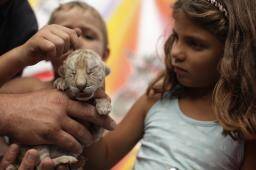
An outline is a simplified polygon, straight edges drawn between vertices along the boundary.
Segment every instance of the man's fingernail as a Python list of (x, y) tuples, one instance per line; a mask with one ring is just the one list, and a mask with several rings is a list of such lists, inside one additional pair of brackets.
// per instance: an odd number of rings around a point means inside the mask
[(28, 152), (27, 158), (29, 159), (27, 160), (34, 161), (35, 160), (35, 156), (32, 152)]
[(18, 146), (17, 144), (12, 144), (10, 147), (10, 151), (11, 153), (15, 153), (18, 152), (19, 147)]

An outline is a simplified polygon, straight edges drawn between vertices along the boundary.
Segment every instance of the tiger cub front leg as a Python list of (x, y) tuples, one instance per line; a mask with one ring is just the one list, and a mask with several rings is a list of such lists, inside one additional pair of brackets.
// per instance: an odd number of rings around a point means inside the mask
[(96, 109), (99, 115), (108, 115), (111, 111), (111, 107), (112, 109), (111, 105), (111, 101), (107, 98), (99, 98), (95, 99), (96, 101)]
[(67, 84), (66, 84), (64, 79), (61, 77), (58, 78), (54, 81), (53, 86), (58, 89), (64, 91), (66, 88), (67, 90)]

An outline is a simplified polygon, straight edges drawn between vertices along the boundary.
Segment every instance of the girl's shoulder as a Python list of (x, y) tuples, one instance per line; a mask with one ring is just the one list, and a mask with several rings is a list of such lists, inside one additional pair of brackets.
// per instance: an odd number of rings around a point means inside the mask
[(141, 114), (142, 112), (143, 116), (147, 116), (146, 115), (153, 105), (161, 99), (161, 95), (160, 94), (158, 95), (159, 94), (152, 96), (150, 96), (146, 94), (143, 94), (137, 101), (135, 105), (139, 108), (141, 109)]

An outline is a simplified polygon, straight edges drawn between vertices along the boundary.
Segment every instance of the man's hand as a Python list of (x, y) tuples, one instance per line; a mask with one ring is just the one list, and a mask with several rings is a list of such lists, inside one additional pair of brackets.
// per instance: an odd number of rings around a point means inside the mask
[(75, 153), (82, 153), (82, 148), (81, 144), (88, 144), (92, 143), (93, 137), (83, 124), (82, 122), (91, 122), (109, 130), (113, 130), (115, 126), (115, 122), (109, 117), (102, 117), (97, 114), (95, 108), (88, 104), (84, 104), (71, 100), (62, 93), (54, 89), (44, 90), (36, 92), (23, 94), (5, 94), (0, 95), (0, 113), (1, 117), (0, 122), (0, 134), (8, 136), (13, 140), (22, 144), (32, 145), (43, 144), (54, 144), (68, 151)]
[(59, 62), (61, 56), (65, 53), (72, 49), (77, 49), (79, 46), (79, 37), (81, 33), (82, 32), (78, 29), (71, 29), (58, 25), (52, 24), (54, 25), (47, 25), (45, 26), (41, 29), (32, 37), (24, 44), (20, 47), (22, 56), (26, 58), (22, 58), (24, 65), (31, 65), (36, 63), (44, 59), (53, 61), (54, 62)]
[[(34, 170), (35, 168), (39, 163), (39, 157), (38, 153), (35, 149), (31, 149), (26, 152), (24, 157), (23, 158), (18, 170)], [(18, 145), (14, 144), (12, 144), (8, 149), (4, 155), (0, 163), (0, 169), (2, 170), (9, 169), (13, 166), (11, 165), (14, 164), (19, 152), (19, 148)], [(42, 170), (49, 170), (54, 169), (54, 164), (52, 160), (48, 158), (44, 160), (40, 163), (40, 165)]]

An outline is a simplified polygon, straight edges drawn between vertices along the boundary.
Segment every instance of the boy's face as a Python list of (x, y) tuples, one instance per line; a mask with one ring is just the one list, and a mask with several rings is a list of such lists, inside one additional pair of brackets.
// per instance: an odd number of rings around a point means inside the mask
[(81, 48), (91, 49), (98, 53), (102, 58), (105, 61), (108, 55), (108, 49), (106, 49), (104, 42), (105, 44), (105, 42), (101, 24), (100, 25), (100, 20), (93, 16), (90, 12), (91, 11), (85, 11), (77, 7), (73, 7), (75, 8), (67, 9), (69, 10), (58, 11), (55, 16), (54, 24), (56, 24), (64, 26), (72, 29), (77, 28), (79, 28), (82, 32), (80, 39)]

